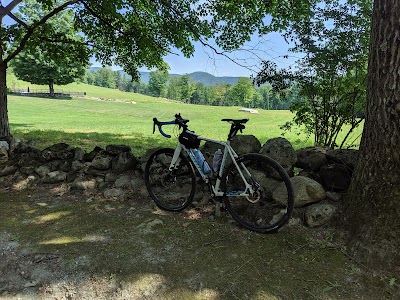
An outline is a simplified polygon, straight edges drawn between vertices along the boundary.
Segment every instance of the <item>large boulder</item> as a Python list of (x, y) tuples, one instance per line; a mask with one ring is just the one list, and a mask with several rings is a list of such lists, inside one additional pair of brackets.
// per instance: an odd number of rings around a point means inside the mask
[(259, 153), (259, 152), (261, 148), (261, 144), (259, 140), (253, 135), (237, 135), (232, 139), (231, 144), (232, 147), (239, 156), (249, 153)]
[[(307, 204), (312, 203), (318, 202), (325, 198), (325, 191), (321, 184), (307, 177), (301, 176), (297, 176), (290, 178), (294, 189), (295, 201), (295, 207), (301, 207)], [(286, 186), (284, 182), (281, 182), (278, 187), (274, 190), (272, 195), (274, 200), (283, 205), (287, 204), (286, 203), (287, 197), (287, 191)]]
[(351, 181), (352, 173), (348, 166), (343, 164), (331, 163), (332, 164), (325, 165), (321, 167), (319, 174), (322, 183), (325, 188), (330, 191), (343, 191), (347, 190), (349, 186)]
[(269, 157), (276, 161), (289, 173), (293, 170), (293, 166), (297, 159), (296, 153), (290, 142), (284, 138), (278, 137), (279, 138), (274, 138), (267, 141), (261, 148), (260, 153)]
[(355, 166), (357, 163), (358, 159), (359, 151), (354, 149), (331, 149), (326, 152), (326, 156), (329, 161), (344, 165), (348, 167), (349, 169), (354, 170)]
[(296, 151), (297, 159), (295, 166), (296, 167), (307, 170), (314, 171), (312, 172), (318, 171), (321, 166), (325, 165), (328, 161), (325, 154), (331, 148), (321, 147), (306, 147), (308, 148), (303, 148)]

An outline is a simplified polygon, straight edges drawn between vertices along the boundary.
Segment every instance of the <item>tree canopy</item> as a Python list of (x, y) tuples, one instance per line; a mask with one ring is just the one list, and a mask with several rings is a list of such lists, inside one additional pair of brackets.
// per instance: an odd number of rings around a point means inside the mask
[[(35, 47), (28, 47), (19, 54), (11, 63), (13, 71), (18, 78), (34, 84), (44, 84), (49, 86), (50, 94), (54, 94), (54, 84), (63, 85), (74, 82), (75, 80), (84, 76), (89, 63), (89, 51), (88, 46), (84, 44), (82, 36), (78, 35), (74, 28), (73, 12), (69, 10), (61, 12), (47, 23), (48, 29), (61, 38), (76, 42), (72, 44), (67, 44), (59, 42), (49, 42), (45, 40), (39, 45)], [(32, 22), (49, 12), (35, 1), (30, 0), (19, 6), (18, 16), (22, 19)]]

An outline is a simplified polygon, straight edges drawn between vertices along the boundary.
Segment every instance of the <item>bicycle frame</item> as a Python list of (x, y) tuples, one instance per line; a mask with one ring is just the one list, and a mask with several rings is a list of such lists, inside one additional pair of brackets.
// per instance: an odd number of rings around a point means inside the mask
[[(221, 164), (216, 181), (214, 185), (211, 184), (211, 191), (214, 197), (220, 197), (227, 196), (231, 197), (238, 196), (251, 196), (254, 192), (252, 185), (247, 181), (245, 176), (242, 171), (242, 169), (245, 171), (247, 176), (251, 178), (251, 174), (243, 164), (240, 166), (243, 168), (241, 169), (236, 161), (238, 156), (231, 146), (229, 140), (225, 142), (219, 141), (204, 137), (198, 136), (197, 138), (200, 140), (206, 141), (218, 144), (224, 147), (224, 152)], [(221, 190), (221, 179), (225, 169), (225, 165), (227, 160), (228, 155), (231, 157), (232, 161), (239, 173), (242, 179), (246, 186), (245, 191), (239, 191), (227, 194)], [(179, 156), (181, 153), (185, 153), (188, 155), (204, 181), (208, 184), (210, 181), (210, 177), (204, 173), (201, 167), (198, 163), (191, 149), (186, 148), (185, 146), (180, 143), (178, 143), (173, 156), (169, 169), (171, 171), (179, 166), (180, 160)]]

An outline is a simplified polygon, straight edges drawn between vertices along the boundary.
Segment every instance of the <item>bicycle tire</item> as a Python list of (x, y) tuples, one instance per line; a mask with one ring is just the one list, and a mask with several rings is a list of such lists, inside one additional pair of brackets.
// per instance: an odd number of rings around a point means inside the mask
[[(245, 185), (235, 165), (231, 163), (222, 176), (222, 190), (224, 194), (223, 200), (226, 208), (234, 220), (244, 227), (250, 230), (261, 233), (272, 233), (276, 231), (288, 222), (293, 211), (294, 205), (294, 193), (290, 178), (287, 173), (279, 163), (264, 155), (258, 154), (246, 154), (235, 160), (243, 171), (243, 164), (249, 170), (251, 176), (246, 175), (246, 180), (257, 187), (257, 192), (250, 197), (238, 196), (240, 192), (245, 190)], [(281, 184), (285, 184), (287, 192), (287, 203), (279, 203), (273, 199), (272, 195), (275, 187)]]
[(159, 207), (168, 211), (180, 211), (187, 207), (193, 200), (196, 189), (196, 176), (192, 165), (186, 157), (180, 154), (180, 162), (178, 167), (172, 171), (169, 171), (170, 164), (175, 150), (170, 148), (163, 148), (154, 152), (149, 158), (146, 164), (144, 176), (146, 186), (150, 196)]

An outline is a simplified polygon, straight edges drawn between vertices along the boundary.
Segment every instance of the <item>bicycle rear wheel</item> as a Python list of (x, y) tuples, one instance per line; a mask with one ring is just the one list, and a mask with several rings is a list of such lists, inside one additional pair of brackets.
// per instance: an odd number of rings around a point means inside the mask
[(173, 170), (171, 172), (169, 169), (173, 156), (175, 150), (170, 148), (164, 148), (156, 151), (149, 157), (145, 169), (145, 183), (148, 191), (151, 197), (160, 208), (170, 211), (180, 211), (187, 207), (193, 200), (196, 188), (196, 178), (194, 170), (191, 164), (187, 158), (180, 153), (180, 160)]
[[(238, 170), (232, 162), (222, 176), (222, 191), (225, 192), (224, 201), (226, 207), (233, 219), (246, 228), (253, 231), (264, 233), (276, 232), (280, 228), (288, 222), (294, 207), (294, 194), (292, 185), (289, 176), (279, 163), (266, 156), (259, 154), (247, 154), (238, 158), (236, 161), (247, 182), (253, 187), (254, 191), (253, 195), (243, 196), (239, 196), (246, 191), (246, 186)], [(275, 201), (272, 196), (274, 190), (279, 184), (284, 184), (287, 191), (287, 201), (284, 203)]]

